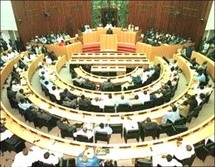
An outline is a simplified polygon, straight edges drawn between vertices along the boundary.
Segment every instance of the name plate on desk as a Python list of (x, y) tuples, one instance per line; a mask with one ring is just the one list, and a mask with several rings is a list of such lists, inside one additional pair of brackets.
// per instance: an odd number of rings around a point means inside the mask
[(96, 153), (96, 155), (105, 155), (109, 153), (110, 152), (109, 148), (99, 148), (95, 151)]

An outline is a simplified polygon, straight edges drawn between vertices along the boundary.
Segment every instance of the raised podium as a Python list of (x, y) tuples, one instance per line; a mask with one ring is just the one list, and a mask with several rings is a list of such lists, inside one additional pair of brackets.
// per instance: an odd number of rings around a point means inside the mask
[(117, 51), (117, 45), (118, 39), (117, 34), (101, 34), (100, 37), (100, 51)]

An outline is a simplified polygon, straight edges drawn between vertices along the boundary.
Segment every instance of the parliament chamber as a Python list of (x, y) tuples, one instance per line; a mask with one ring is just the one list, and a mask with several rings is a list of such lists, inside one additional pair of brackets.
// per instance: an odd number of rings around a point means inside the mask
[[(168, 33), (164, 34), (150, 28), (148, 36), (141, 23), (138, 27), (131, 24), (127, 28), (108, 24), (92, 28), (88, 25), (69, 34), (63, 32), (50, 30), (46, 32), (31, 32), (23, 37), (28, 42), (24, 50), (16, 52), (9, 48), (1, 53), (1, 58), (4, 62), (1, 66), (1, 138), (1, 155), (3, 159), (0, 165), (21, 166), (28, 162), (28, 166), (38, 165), (43, 166), (101, 166), (108, 166), (109, 161), (114, 162), (114, 166), (193, 166), (213, 166), (214, 154), (214, 76), (214, 61), (197, 51), (193, 49), (188, 57), (182, 50), (198, 45), (199, 37), (186, 40), (180, 37)], [(160, 43), (153, 43), (154, 39), (144, 43), (154, 33), (164, 37)], [(13, 2), (15, 13), (19, 15), (17, 9), (20, 4)], [(82, 10), (84, 2), (80, 2), (78, 10)], [(71, 2), (72, 10), (76, 7), (75, 2)], [(175, 38), (168, 38), (170, 42), (164, 42), (169, 35)], [(212, 156), (212, 159), (205, 163), (205, 159)], [(14, 159), (7, 158), (12, 152)], [(136, 5), (131, 2), (129, 10)], [(112, 30), (111, 34), (107, 33), (108, 28)], [(31, 40), (27, 36), (32, 33)], [(54, 14), (54, 9), (49, 14)], [(84, 22), (89, 22), (86, 17)], [(11, 133), (9, 137), (6, 131)], [(27, 147), (29, 153), (25, 153)], [(132, 20), (131, 15), (127, 18)], [(190, 145), (192, 151), (188, 150)], [(44, 155), (48, 153), (48, 158)]]

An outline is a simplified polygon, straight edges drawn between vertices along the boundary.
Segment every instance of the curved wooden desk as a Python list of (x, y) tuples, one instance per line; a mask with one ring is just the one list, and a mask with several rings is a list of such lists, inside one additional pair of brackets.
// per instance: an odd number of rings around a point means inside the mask
[[(168, 137), (161, 139), (143, 142), (126, 144), (101, 144), (78, 142), (65, 139), (45, 133), (33, 128), (19, 120), (11, 114), (2, 101), (1, 102), (1, 118), (6, 118), (6, 122), (5, 126), (12, 132), (22, 138), (29, 142), (37, 145), (41, 147), (66, 154), (76, 157), (83, 151), (86, 146), (98, 148), (102, 147), (106, 148), (107, 146), (110, 150), (110, 153), (103, 156), (99, 156), (100, 159), (112, 159), (116, 160), (121, 159), (125, 159), (138, 158), (145, 157), (157, 154), (161, 154), (165, 153), (165, 148), (175, 146), (177, 141), (178, 137), (182, 137), (185, 142), (192, 144), (194, 144), (208, 137), (214, 133), (214, 115), (213, 115), (203, 122), (197, 126), (187, 131), (174, 136)], [(0, 83), (4, 83), (12, 69), (10, 68), (6, 71), (6, 66), (1, 72), (3, 81)], [(9, 67), (13, 66), (15, 62), (10, 60)], [(33, 66), (27, 70), (31, 70), (37, 66)], [(190, 80), (188, 85), (192, 84), (192, 80)], [(75, 116), (73, 117), (69, 117), (77, 120)], [(35, 61), (40, 61), (40, 57)], [(142, 117), (144, 119), (140, 114), (138, 117)], [(30, 96), (36, 96), (31, 94)], [(160, 152), (156, 151), (160, 149)], [(3, 84), (1, 84), (2, 89)], [(180, 57), (177, 58), (181, 59)]]
[[(71, 120), (75, 118), (77, 121), (84, 122), (87, 120), (92, 123), (108, 122), (109, 123), (121, 123), (124, 121), (120, 118), (123, 116), (128, 116), (132, 119), (136, 120), (139, 122), (146, 119), (148, 117), (155, 119), (162, 117), (171, 107), (169, 105), (174, 103), (177, 106), (183, 103), (183, 101), (187, 98), (183, 98), (183, 97), (188, 91), (192, 83), (192, 73), (189, 69), (189, 64), (188, 62), (184, 62), (185, 66), (187, 69), (190, 77), (188, 83), (189, 81), (189, 84), (187, 88), (176, 98), (165, 104), (150, 109), (133, 112), (123, 113), (94, 113), (86, 112), (81, 110), (71, 109), (51, 102), (47, 99), (39, 95), (34, 89), (31, 85), (30, 82), (32, 75), (30, 77), (29, 72), (31, 71), (35, 71), (37, 65), (29, 66), (28, 71), (27, 70), (28, 75), (27, 80), (29, 88), (33, 93), (29, 95), (29, 99), (35, 104), (38, 106), (42, 106), (45, 110), (53, 114), (70, 119), (72, 119)], [(73, 89), (73, 93), (78, 90)], [(182, 57), (178, 57), (176, 58), (183, 59)], [(42, 59), (41, 57), (37, 59)], [(90, 91), (86, 93), (91, 93)], [(58, 84), (62, 84), (61, 82)], [(69, 88), (68, 86), (65, 87)]]
[[(81, 94), (85, 94), (86, 97), (94, 98), (101, 95), (107, 95), (111, 93), (112, 94), (115, 96), (123, 94), (126, 96), (132, 96), (137, 92), (142, 91), (148, 89), (153, 86), (157, 86), (155, 85), (160, 83), (157, 82), (165, 83), (168, 81), (170, 74), (169, 70), (167, 73), (167, 69), (169, 69), (169, 67), (167, 63), (161, 58), (157, 58), (156, 60), (161, 64), (161, 69), (166, 69), (163, 71), (161, 71), (161, 75), (160, 75), (159, 79), (146, 86), (139, 88), (131, 90), (114, 92), (103, 92), (94, 90), (94, 91), (78, 87), (68, 83), (60, 76), (58, 72), (64, 64), (63, 63), (63, 62), (67, 63), (66, 62), (65, 58), (61, 57), (57, 62), (55, 68), (57, 78), (55, 78), (54, 83), (58, 86), (63, 89), (65, 88), (69, 88), (72, 92), (78, 96)], [(121, 77), (112, 80), (113, 83), (118, 83), (122, 81), (125, 81), (123, 76), (119, 76)], [(86, 76), (78, 69), (76, 69), (78, 74), (83, 77), (85, 78)], [(99, 82), (97, 78), (95, 79), (91, 77), (88, 77), (90, 75), (87, 75), (88, 78), (89, 79), (94, 82)], [(101, 84), (101, 81), (105, 81), (104, 80), (103, 78), (100, 82)]]
[(105, 59), (146, 59), (146, 54), (142, 53), (78, 53), (80, 54), (77, 53), (73, 54), (72, 55), (72, 59), (79, 59), (77, 60), (84, 59), (100, 59), (98, 58)]
[(74, 40), (76, 39), (74, 39), (72, 44), (71, 44), (64, 46), (60, 46), (57, 44), (52, 44), (48, 45), (48, 43), (46, 46), (49, 51), (52, 51), (58, 56), (66, 55), (67, 60), (69, 60), (71, 58), (72, 54), (77, 53), (82, 53), (82, 46), (81, 42), (77, 41)]
[(4, 106), (2, 111), (1, 109), (1, 118), (6, 118), (6, 122), (5, 126), (12, 132), (27, 141), (38, 146), (54, 151), (69, 155), (76, 157), (87, 147), (91, 147), (96, 149), (101, 148), (109, 148), (110, 152), (107, 155), (97, 156), (101, 159), (111, 159), (115, 160), (137, 158), (146, 157), (158, 154), (166, 154), (166, 148), (171, 148), (176, 146), (177, 141), (178, 137), (182, 137), (184, 142), (191, 144), (194, 144), (208, 137), (214, 133), (214, 116), (212, 116), (197, 126), (187, 131), (174, 136), (168, 137), (161, 139), (144, 142), (125, 144), (108, 144), (88, 143), (73, 141), (48, 134), (33, 128), (14, 117)]

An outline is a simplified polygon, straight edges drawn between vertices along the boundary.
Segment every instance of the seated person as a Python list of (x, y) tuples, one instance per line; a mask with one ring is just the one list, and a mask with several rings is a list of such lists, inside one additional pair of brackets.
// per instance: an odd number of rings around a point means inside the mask
[(183, 143), (183, 140), (182, 142), (178, 142), (178, 146), (175, 150), (174, 153), (175, 153), (174, 155), (176, 159), (180, 162), (184, 160), (184, 159), (191, 158), (191, 156), (195, 154), (194, 146), (192, 145)]
[(190, 107), (189, 110), (189, 112), (192, 112), (194, 109), (195, 108), (198, 106), (198, 103), (196, 99), (195, 95), (192, 96), (191, 95), (187, 101)]
[(105, 106), (104, 101), (104, 100), (98, 97), (96, 97), (96, 98), (91, 100), (91, 105), (98, 106), (99, 106), (100, 109), (104, 109), (104, 104)]
[(65, 46), (65, 44), (64, 40), (62, 40), (59, 42), (59, 46)]
[(162, 119), (162, 123), (166, 123), (168, 120), (172, 122), (173, 124), (176, 120), (180, 119), (180, 114), (178, 109), (174, 104), (172, 107), (172, 110), (167, 112), (163, 117)]
[(113, 34), (113, 31), (110, 27), (106, 32), (106, 34)]
[(62, 101), (63, 100), (66, 98), (69, 98), (71, 100), (76, 99), (74, 98), (78, 98), (76, 96), (69, 92), (67, 88), (65, 88), (63, 92), (60, 93), (60, 97)]
[(121, 95), (120, 100), (119, 98), (116, 102), (116, 106), (119, 106), (121, 104), (125, 104), (130, 105), (130, 100), (129, 99), (124, 97), (124, 95)]
[(140, 76), (138, 74), (135, 78), (135, 76), (132, 76), (132, 82), (134, 85), (138, 85), (141, 84), (142, 81)]
[(70, 122), (65, 118), (61, 118), (61, 119), (57, 121), (57, 125), (60, 130), (64, 130), (72, 133), (76, 131), (76, 127), (70, 124)]
[(130, 117), (128, 117), (124, 119), (125, 118), (121, 118), (125, 120), (124, 121), (123, 124), (123, 127), (125, 130), (126, 131), (139, 129), (139, 127), (137, 121), (132, 120)]
[(199, 81), (199, 85), (206, 85), (206, 77), (204, 73), (203, 74), (203, 69), (202, 71), (201, 69), (196, 72), (198, 73), (195, 77), (195, 79)]
[(110, 79), (108, 77), (107, 81), (104, 81), (101, 85), (101, 87), (100, 87), (102, 91), (109, 90), (113, 89), (114, 87), (114, 86)]
[(105, 132), (109, 135), (111, 135), (113, 131), (112, 132), (112, 128), (108, 126), (105, 126), (104, 123), (100, 123), (99, 126), (95, 127), (94, 129), (94, 133), (99, 132)]
[(94, 132), (92, 130), (88, 129), (86, 128), (88, 127), (83, 127), (83, 128), (74, 133), (73, 134), (74, 138), (78, 137), (77, 136), (77, 135), (81, 135), (86, 136), (89, 140), (94, 136)]
[(65, 107), (69, 107), (75, 109), (76, 109), (78, 104), (78, 100), (76, 99), (74, 99), (72, 100), (67, 97), (66, 98), (65, 97), (63, 101), (62, 99), (62, 105), (67, 106)]
[[(158, 122), (152, 122), (150, 118), (148, 117), (147, 117), (145, 122), (140, 124), (140, 128), (142, 129), (144, 135), (146, 133), (147, 135), (148, 131), (150, 134), (149, 130), (150, 131), (156, 132), (155, 133), (154, 132), (155, 136), (152, 136), (154, 140), (156, 135), (157, 136), (159, 132), (160, 128), (158, 124), (156, 123)], [(153, 134), (152, 132), (151, 134)]]
[(86, 79), (84, 83), (83, 81), (83, 84), (84, 88), (92, 90), (95, 90), (96, 88), (96, 87), (95, 83), (91, 81), (88, 79)]
[(139, 98), (139, 96), (137, 94), (133, 97), (135, 98), (131, 100), (130, 103), (131, 106), (138, 104), (144, 104), (144, 100)]
[(116, 99), (112, 97), (112, 94), (108, 94), (108, 97), (104, 97), (103, 100), (103, 104), (107, 106), (115, 106), (116, 104)]
[(94, 151), (94, 150), (90, 148), (91, 149), (88, 149), (86, 150), (77, 157), (76, 166), (79, 167), (99, 167), (99, 159), (95, 156)]
[(185, 116), (183, 117), (187, 117), (187, 116), (189, 112), (190, 106), (187, 100), (183, 102), (179, 107), (180, 115)]
[(111, 28), (112, 30), (113, 27), (111, 23), (109, 22), (108, 22), (105, 27), (105, 29), (107, 29)]
[(1, 142), (13, 136), (13, 133), (7, 129), (6, 128), (4, 125), (5, 124), (0, 122), (0, 142)]
[(144, 92), (138, 92), (137, 95), (139, 96), (139, 100), (140, 98), (143, 102), (150, 101), (150, 95), (147, 90), (142, 91)]
[(153, 156), (153, 166), (169, 167), (171, 166), (172, 167), (174, 166), (179, 167), (183, 166), (182, 164), (172, 157), (173, 156), (169, 154), (167, 155), (159, 156), (155, 155), (157, 156)]
[(88, 99), (84, 97), (86, 96), (82, 95), (81, 96), (81, 97), (78, 101), (79, 107), (82, 106), (86, 107), (86, 110), (89, 106), (90, 108), (91, 103), (92, 102)]
[(76, 81), (77, 82), (81, 85), (83, 85), (83, 84), (85, 81), (85, 79), (81, 77), (77, 77), (79, 78), (73, 78), (72, 81)]
[(27, 101), (29, 100), (25, 99), (20, 99), (20, 102), (18, 104), (19, 108), (25, 111), (26, 110), (31, 106), (33, 105)]

